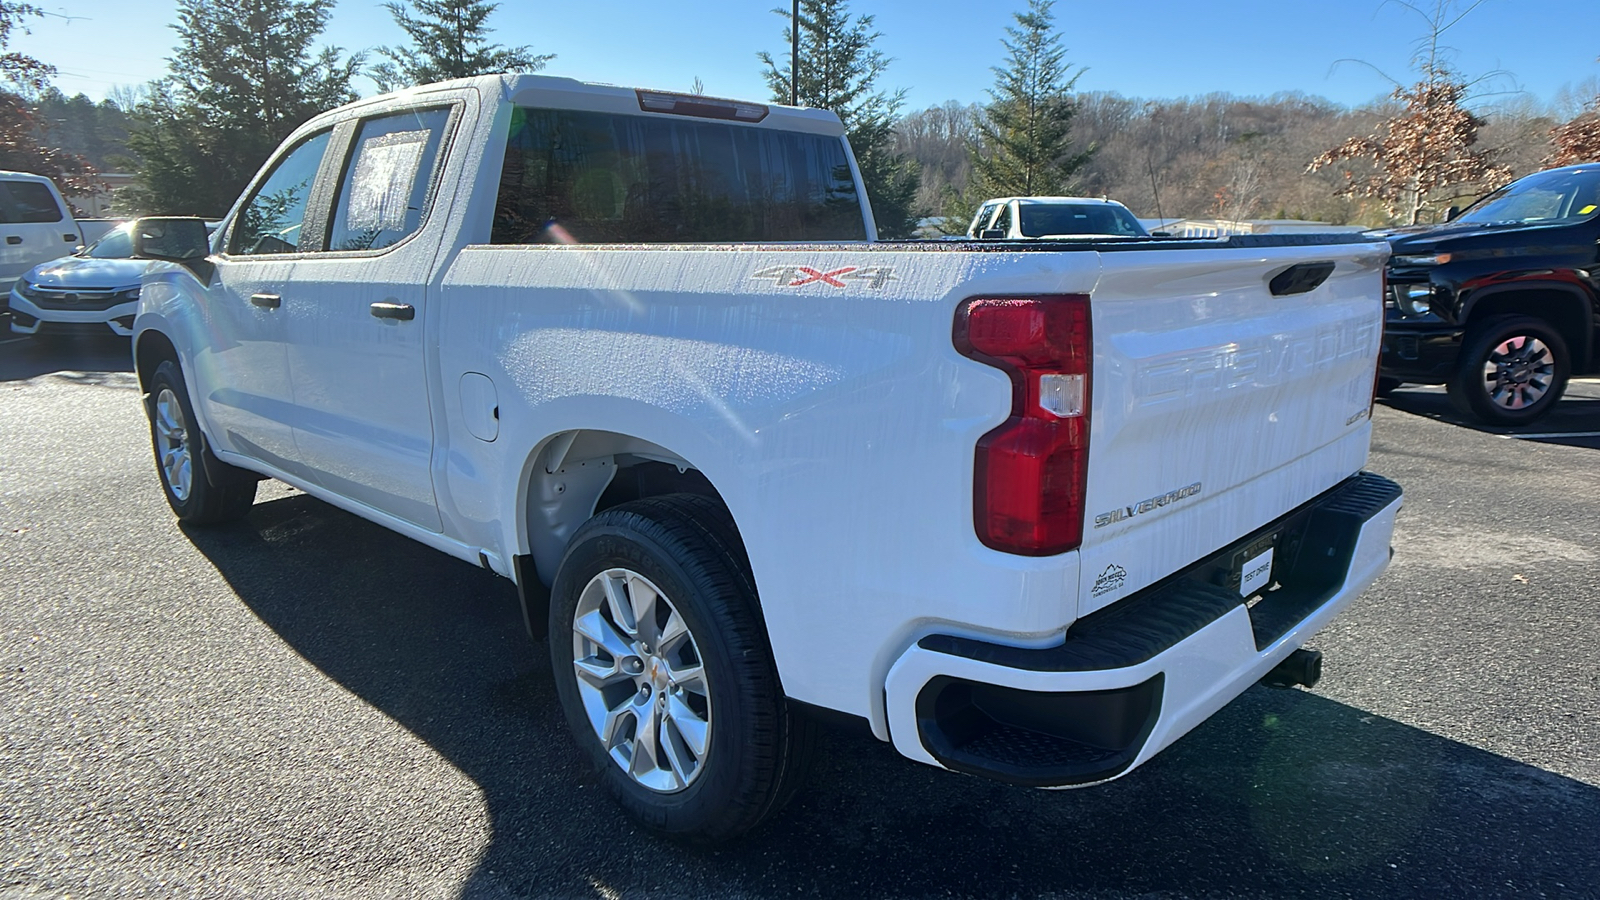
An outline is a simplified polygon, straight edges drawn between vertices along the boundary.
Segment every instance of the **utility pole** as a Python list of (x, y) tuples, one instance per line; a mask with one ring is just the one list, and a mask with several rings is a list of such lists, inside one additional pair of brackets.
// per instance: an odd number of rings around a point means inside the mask
[(799, 55), (799, 0), (793, 0), (791, 28), (791, 106), (798, 106), (798, 77)]

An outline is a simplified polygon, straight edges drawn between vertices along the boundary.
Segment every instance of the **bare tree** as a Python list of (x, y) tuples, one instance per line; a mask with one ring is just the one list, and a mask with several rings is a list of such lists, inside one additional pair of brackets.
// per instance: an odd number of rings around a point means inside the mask
[(1577, 116), (1551, 129), (1550, 136), (1555, 146), (1553, 151), (1546, 161), (1548, 165), (1559, 166), (1600, 161), (1600, 90)]
[(1246, 219), (1255, 213), (1262, 199), (1264, 160), (1260, 154), (1247, 152), (1237, 156), (1225, 164), (1225, 182), (1214, 194), (1215, 201), (1214, 212), (1219, 218), (1236, 221)]
[(1455, 0), (1435, 0), (1427, 10), (1404, 0), (1390, 0), (1422, 17), (1427, 26), (1413, 63), (1421, 79), (1409, 85), (1397, 85), (1390, 97), (1402, 107), (1367, 136), (1351, 138), (1314, 158), (1306, 170), (1312, 172), (1346, 161), (1370, 160), (1373, 168), (1366, 175), (1345, 168), (1342, 196), (1378, 199), (1391, 214), (1416, 225), (1425, 210), (1479, 191), (1490, 183), (1509, 179), (1511, 170), (1498, 162), (1492, 149), (1474, 147), (1485, 121), (1461, 105), (1475, 82), (1468, 82), (1449, 66), (1450, 49), (1442, 43), (1443, 35), (1485, 0), (1477, 0), (1461, 10)]
[(1596, 100), (1595, 108), (1584, 114), (1551, 130), (1551, 136), (1555, 144), (1555, 150), (1547, 161), (1552, 166), (1561, 166), (1600, 160), (1600, 99)]
[(894, 152), (917, 161), (921, 171), (921, 180), (916, 197), (916, 208), (924, 214), (931, 215), (942, 209), (946, 191), (965, 192), (972, 176), (970, 145), (979, 140), (978, 123), (982, 115), (982, 107), (975, 104), (965, 105), (950, 100), (944, 104), (906, 115), (894, 125)]

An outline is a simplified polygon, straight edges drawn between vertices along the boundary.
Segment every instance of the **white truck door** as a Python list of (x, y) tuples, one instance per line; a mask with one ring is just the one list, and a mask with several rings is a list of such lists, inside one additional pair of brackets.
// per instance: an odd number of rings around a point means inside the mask
[(307, 255), (301, 248), (307, 222), (317, 218), (311, 201), (332, 133), (325, 129), (302, 140), (281, 153), (239, 209), (230, 228), (223, 252), (213, 257), (216, 265), (204, 310), (207, 327), (195, 348), (195, 400), (209, 424), (212, 439), (226, 449), (260, 460), (287, 473), (304, 476), (290, 423), (295, 413), (285, 354), (287, 298), (293, 295), (292, 286)]
[[(297, 409), (295, 441), (314, 478), (325, 488), (430, 530), (441, 529), (430, 470), (433, 442), (425, 323), (431, 278), (445, 226), (445, 204), (435, 199), (443, 145), (460, 108), (442, 97), (440, 105), (375, 115), (340, 127), (353, 133), (334, 195), (326, 252), (298, 269), (293, 297), (285, 297), (290, 372)], [(430, 218), (429, 206), (441, 208)]]
[(78, 243), (77, 224), (66, 212), (58, 194), (46, 179), (34, 177), (0, 178), (0, 289), (7, 289), (19, 277), (36, 265), (71, 253)]

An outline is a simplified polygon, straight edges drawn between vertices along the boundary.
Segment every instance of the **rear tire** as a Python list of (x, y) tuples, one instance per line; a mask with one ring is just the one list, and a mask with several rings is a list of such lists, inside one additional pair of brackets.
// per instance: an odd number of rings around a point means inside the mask
[(1446, 387), (1451, 401), (1458, 411), (1491, 425), (1523, 425), (1548, 414), (1564, 392), (1570, 374), (1571, 358), (1563, 337), (1545, 321), (1531, 316), (1499, 316), (1482, 321), (1469, 331), (1463, 343), (1456, 371)]
[(212, 525), (236, 521), (247, 515), (253, 504), (259, 479), (252, 473), (224, 463), (213, 456), (196, 420), (178, 364), (168, 359), (157, 366), (150, 380), (148, 411), (151, 425), (152, 444), (164, 496), (179, 520), (191, 525)]
[(593, 516), (572, 538), (552, 588), (549, 646), (557, 691), (576, 742), (621, 807), (649, 829), (689, 843), (714, 844), (737, 838), (777, 812), (803, 781), (814, 743), (814, 724), (793, 712), (784, 696), (766, 638), (753, 581), (734, 525), (720, 502), (698, 495), (672, 494), (622, 504)]

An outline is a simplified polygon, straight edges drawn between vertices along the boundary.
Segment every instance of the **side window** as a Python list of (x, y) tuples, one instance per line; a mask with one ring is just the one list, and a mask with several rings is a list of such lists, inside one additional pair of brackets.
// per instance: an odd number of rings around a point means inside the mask
[(245, 204), (234, 227), (230, 249), (232, 254), (249, 255), (294, 253), (300, 248), (302, 229), (308, 200), (332, 132), (324, 131), (306, 139), (281, 158)]
[(999, 213), (992, 227), (1003, 231), (1006, 238), (1010, 236), (1012, 220), (1012, 204), (1008, 203), (1001, 206)]
[(8, 224), (35, 223), (53, 223), (62, 221), (64, 214), (48, 187), (41, 182), (0, 180), (0, 222)]
[(370, 250), (391, 246), (417, 230), (425, 216), (444, 135), (450, 115), (448, 107), (413, 111), (365, 120), (357, 131), (353, 154), (342, 177), (328, 246), (330, 250)]

